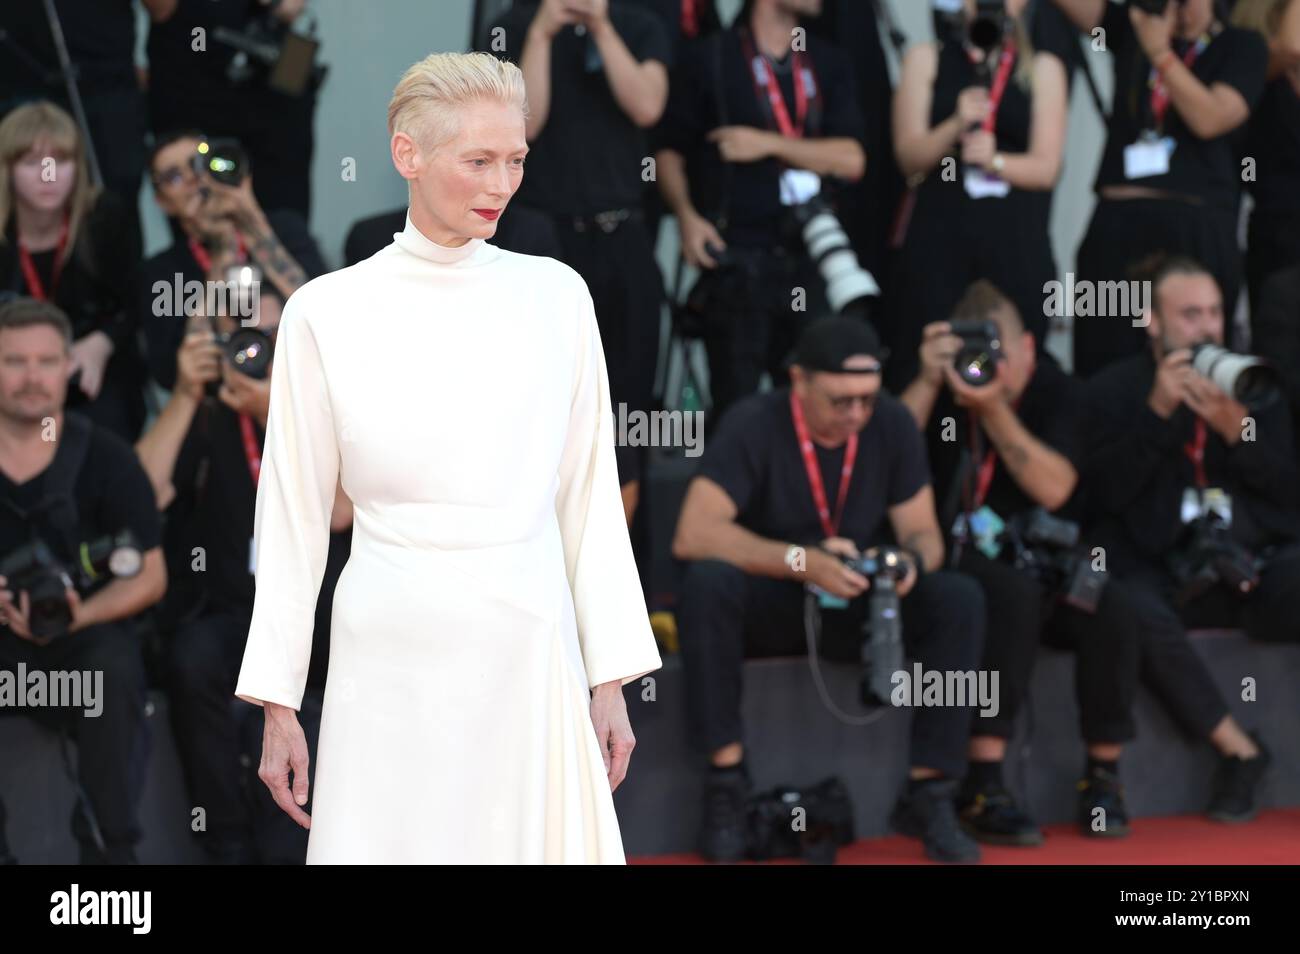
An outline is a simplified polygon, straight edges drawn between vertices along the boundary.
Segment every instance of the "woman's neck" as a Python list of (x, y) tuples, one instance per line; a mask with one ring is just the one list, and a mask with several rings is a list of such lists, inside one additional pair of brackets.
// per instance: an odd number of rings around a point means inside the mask
[(778, 60), (782, 59), (790, 52), (793, 32), (798, 25), (797, 17), (772, 5), (756, 5), (750, 20), (750, 27), (760, 52)]
[(65, 209), (44, 210), (36, 209), (19, 199), (15, 206), (17, 234), (27, 248), (33, 251), (41, 251), (56, 248), (61, 232), (65, 213)]

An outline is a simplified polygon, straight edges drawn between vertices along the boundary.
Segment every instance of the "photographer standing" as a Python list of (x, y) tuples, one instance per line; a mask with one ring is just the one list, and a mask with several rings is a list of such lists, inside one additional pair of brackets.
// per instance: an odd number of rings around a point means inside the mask
[(142, 267), (138, 306), (145, 333), (150, 373), (165, 390), (173, 387), (177, 368), (176, 357), (186, 330), (184, 308), (176, 308), (177, 284), (188, 294), (188, 283), (226, 283), (234, 266), (246, 265), (258, 268), (261, 282), (273, 288), (282, 301), (310, 279), (327, 271), (302, 217), (292, 210), (264, 211), (256, 199), (251, 172), (245, 168), (238, 185), (222, 184), (198, 165), (200, 143), (214, 143), (195, 131), (169, 133), (155, 143), (148, 165), (156, 202), (181, 236), (171, 246), (147, 260)]
[(829, 192), (834, 178), (854, 182), (865, 174), (864, 124), (855, 98), (852, 66), (836, 48), (802, 28), (800, 16), (820, 13), (821, 0), (747, 0), (732, 27), (703, 39), (684, 52), (665, 117), (657, 134), (656, 164), (659, 187), (669, 210), (676, 216), (685, 261), (704, 270), (690, 294), (689, 308), (702, 319), (714, 421), (729, 404), (757, 390), (765, 370), (776, 384), (782, 380), (780, 361), (797, 339), (808, 315), (824, 312), (824, 282), (792, 221), (792, 209), (822, 190)]
[[(870, 579), (844, 564), (891, 534), (911, 564), (897, 585), (905, 646), (927, 670), (972, 672), (982, 650), (984, 605), (975, 582), (942, 570), (943, 546), (921, 437), (905, 407), (881, 390), (881, 348), (874, 330), (861, 319), (839, 316), (810, 323), (799, 341), (789, 386), (738, 401), (720, 422), (698, 473), (689, 486), (673, 541), (673, 556), (688, 561), (678, 614), (693, 740), (710, 758), (699, 850), (710, 860), (736, 860), (745, 852), (745, 798), (751, 781), (745, 762), (740, 706), (744, 658), (805, 653), (805, 583), (821, 589), (825, 657), (839, 661), (860, 661)], [(953, 805), (956, 781), (963, 773), (972, 709), (949, 701), (945, 706), (920, 708), (913, 716), (910, 778), (890, 821), (899, 832), (922, 839), (929, 858), (945, 861), (977, 860), (979, 847), (959, 829)]]
[[(72, 331), (67, 317), (53, 304), (21, 298), (0, 308), (0, 531), (0, 551), (9, 577), (0, 576), (0, 667), (16, 679), (19, 665), (53, 680), (59, 673), (102, 673), (101, 712), (74, 719), (77, 708), (33, 708), (32, 717), (55, 724), (71, 725), (78, 741), (78, 774), (97, 827), (77, 803), (72, 829), (80, 845), (82, 863), (134, 863), (134, 845), (141, 835), (137, 812), (146, 759), (145, 682), (139, 637), (130, 619), (161, 599), (168, 583), (160, 543), (160, 524), (150, 486), (128, 445), (74, 412), (64, 412)], [(143, 561), (135, 576), (66, 587), (66, 610), (47, 601), (35, 605), (28, 581), (57, 571), (22, 560), (17, 551), (39, 540), (70, 576), (85, 563), (82, 545), (129, 531)], [(6, 854), (0, 830), (0, 856)]]
[(1068, 78), (1076, 37), (1055, 7), (1041, 3), (1031, 8), (1027, 0), (1006, 0), (1000, 17), (976, 8), (976, 0), (964, 0), (964, 17), (951, 35), (912, 47), (905, 56), (894, 106), (894, 148), (902, 172), (914, 189), (900, 225), (904, 235), (893, 307), (896, 362), (890, 365), (900, 387), (912, 379), (922, 326), (946, 317), (971, 281), (984, 277), (1005, 291), (1040, 346), (1049, 328), (1044, 306), (1046, 284), (1057, 277), (1048, 230), (1052, 197), (1062, 166), (1068, 108)]
[(1192, 738), (1209, 738), (1223, 757), (1210, 815), (1236, 821), (1253, 814), (1255, 788), (1270, 759), (1260, 742), (1242, 733), (1186, 636), (1179, 618), (1197, 625), (1242, 626), (1251, 639), (1292, 642), (1300, 638), (1300, 518), (1290, 416), (1285, 401), (1249, 409), (1197, 370), (1193, 358), (1200, 346), (1223, 342), (1223, 296), (1208, 269), (1188, 259), (1167, 260), (1153, 276), (1148, 349), (1115, 363), (1090, 381), (1086, 403), (1087, 441), (1084, 476), (1091, 526), (1090, 539), (1104, 548), (1109, 572), (1143, 596), (1142, 674)]
[[(1112, 836), (1128, 832), (1118, 766), (1122, 743), (1135, 737), (1132, 709), (1138, 683), (1139, 619), (1127, 593), (1112, 580), (1088, 600), (1072, 591), (1073, 576), (1090, 568), (1087, 552), (1048, 551), (1037, 541), (1027, 540), (1027, 519), (1039, 512), (1061, 512), (1071, 500), (1078, 482), (1080, 388), (1025, 328), (1013, 302), (986, 280), (974, 283), (954, 311), (953, 321), (928, 324), (920, 351), (921, 372), (900, 397), (924, 432), (942, 502), (941, 525), (952, 530), (951, 548), (960, 554), (954, 567), (978, 580), (984, 592), (987, 617), (983, 669), (1001, 672), (1001, 706), (995, 717), (974, 720), (969, 770), (958, 802), (964, 825), (976, 838), (996, 844), (1041, 844), (1042, 833), (1005, 788), (1001, 770), (1009, 740), (1026, 697), (1037, 647), (1043, 637), (1077, 651), (1076, 686), (1082, 735), (1087, 746), (1077, 817), (1082, 834)], [(990, 335), (970, 345), (952, 331), (956, 322), (987, 324), (1002, 346), (993, 377), (975, 386), (954, 367), (962, 354), (988, 354)], [(1104, 829), (1094, 829), (1097, 809), (1104, 811)], [(1034, 548), (1027, 561), (1019, 548)]]
[[(1125, 6), (1102, 0), (1054, 0), (1066, 15), (1114, 56), (1115, 92), (1096, 188), (1099, 199), (1077, 256), (1077, 281), (1093, 284), (1131, 281), (1130, 267), (1158, 253), (1189, 256), (1207, 264), (1223, 292), (1225, 315), (1233, 315), (1243, 272), (1235, 225), (1243, 177), (1235, 134), (1244, 126), (1264, 87), (1268, 48), (1259, 33), (1222, 24), (1216, 13), (1215, 0), (1132, 0)], [(1085, 378), (1144, 347), (1143, 334), (1131, 326), (1136, 314), (1081, 317), (1074, 320), (1074, 371)]]
[[(166, 547), (173, 583), (162, 609), (161, 628), (167, 632), (167, 677), (174, 731), (191, 801), (207, 809), (207, 826), (199, 835), (204, 852), (216, 863), (249, 863), (254, 857), (249, 813), (241, 785), (239, 733), (230, 708), (250, 623), (255, 590), (251, 558), (256, 488), (265, 436), (273, 361), (255, 376), (240, 371), (214, 340), (213, 330), (230, 333), (239, 329), (239, 321), (223, 313), (214, 318), (194, 317), (177, 356), (176, 385), (166, 406), (135, 448), (168, 519)], [(265, 335), (272, 354), (282, 307), (278, 298), (264, 290), (256, 334)], [(338, 533), (351, 526), (351, 504), (341, 488), (337, 493), (330, 531)], [(332, 538), (330, 567), (321, 591), (327, 606), (339, 571), (337, 539)], [(318, 640), (314, 660), (322, 664), (328, 640)], [(194, 548), (201, 548), (205, 562), (194, 566)]]

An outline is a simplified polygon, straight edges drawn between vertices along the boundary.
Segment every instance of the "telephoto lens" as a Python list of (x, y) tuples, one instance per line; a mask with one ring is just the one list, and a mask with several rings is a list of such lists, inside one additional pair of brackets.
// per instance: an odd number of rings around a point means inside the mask
[(1003, 0), (977, 0), (976, 14), (969, 22), (967, 30), (968, 41), (972, 47), (984, 51), (986, 56), (998, 48), (1002, 43), (1008, 27), (1008, 21)]
[(1192, 348), (1192, 367), (1200, 375), (1209, 380), (1224, 392), (1251, 409), (1260, 409), (1272, 404), (1280, 394), (1280, 380), (1276, 369), (1265, 360), (1254, 356), (1237, 354), (1213, 343), (1202, 343)]

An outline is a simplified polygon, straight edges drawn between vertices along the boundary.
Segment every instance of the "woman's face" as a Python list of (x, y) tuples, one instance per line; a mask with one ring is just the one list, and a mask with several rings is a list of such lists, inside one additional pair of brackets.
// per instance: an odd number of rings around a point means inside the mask
[(412, 183), (412, 197), (440, 233), (439, 243), (457, 245), (472, 238), (491, 238), (495, 233), (499, 217), (522, 181), (527, 146), (522, 111), (513, 106), (484, 100), (461, 107), (459, 129), (451, 139), (427, 151), (418, 150), (407, 159), (409, 175), (400, 161), (398, 167)]
[(1175, 31), (1186, 40), (1199, 37), (1210, 25), (1214, 17), (1213, 0), (1185, 0), (1181, 2), (1172, 0), (1176, 16)]
[(56, 211), (65, 206), (76, 184), (77, 169), (73, 157), (59, 150), (53, 150), (47, 142), (37, 141), (30, 150), (15, 161), (12, 168), (12, 177), (14, 197), (17, 202), (35, 211), (47, 212)]

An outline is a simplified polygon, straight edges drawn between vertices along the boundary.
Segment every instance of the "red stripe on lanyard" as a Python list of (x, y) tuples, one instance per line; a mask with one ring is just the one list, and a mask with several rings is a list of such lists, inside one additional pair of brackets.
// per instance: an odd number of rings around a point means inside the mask
[(819, 518), (828, 538), (836, 536), (845, 505), (852, 471), (858, 448), (858, 434), (854, 433), (848, 438), (837, 495), (836, 513), (832, 522), (821, 474), (805, 420), (802, 406), (792, 388), (790, 395), (791, 412), (802, 458)]
[(1008, 85), (1013, 65), (1016, 58), (1016, 50), (1013, 39), (1008, 38), (1004, 45), (997, 72), (993, 80), (989, 95), (990, 103), (990, 110), (982, 125), (983, 130), (991, 132), (994, 130), (1001, 101)]
[(255, 489), (259, 483), (262, 454), (257, 442), (251, 417), (245, 413), (239, 413), (239, 419), (244, 451)]
[(1205, 420), (1197, 416), (1195, 423), (1195, 430), (1193, 440), (1184, 445), (1184, 450), (1194, 467), (1195, 481), (1198, 488), (1203, 489), (1209, 486), (1204, 466), (1205, 452), (1207, 440), (1207, 429)]
[[(796, 121), (792, 122), (773, 70), (766, 57), (758, 54), (755, 49), (747, 29), (743, 29), (740, 34), (745, 55), (750, 65), (751, 80), (760, 99), (766, 94), (779, 130), (784, 137), (802, 138), (808, 109), (808, 91), (806, 87), (808, 73), (803, 54), (799, 51), (792, 51), (793, 63), (793, 82), (796, 105)], [(761, 72), (766, 88), (759, 86), (758, 76)]]
[[(1159, 70), (1153, 65), (1150, 70), (1149, 83), (1151, 90), (1151, 108), (1155, 125), (1157, 131), (1162, 131), (1170, 102), (1170, 95)], [(1193, 46), (1189, 48), (1182, 58), (1185, 66), (1190, 70), (1195, 61), (1214, 38), (1207, 32), (1201, 36)]]
[[(210, 253), (196, 238), (190, 237), (188, 242), (191, 253), (195, 260), (206, 275), (210, 270), (212, 261)], [(242, 237), (236, 232), (238, 257), (241, 262), (246, 260), (247, 256), (246, 247)]]
[(64, 257), (69, 231), (69, 215), (65, 212), (55, 252), (52, 271), (51, 286), (48, 297), (40, 279), (30, 252), (22, 238), (18, 236), (18, 246), (20, 265), (30, 296), (40, 301), (52, 300), (56, 296), (59, 283), (65, 262)]

